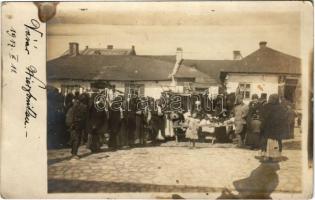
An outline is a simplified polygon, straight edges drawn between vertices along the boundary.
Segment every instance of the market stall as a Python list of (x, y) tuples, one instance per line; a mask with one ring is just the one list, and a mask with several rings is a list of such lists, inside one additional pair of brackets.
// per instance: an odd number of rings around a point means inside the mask
[[(189, 118), (191, 113), (197, 113), (198, 118), (200, 121), (200, 127), (198, 133), (198, 142), (225, 143), (232, 142), (234, 135), (234, 118), (231, 118), (229, 114), (230, 112), (227, 108), (226, 103), (226, 99), (224, 95), (217, 95), (215, 99), (211, 99), (207, 93), (178, 93), (168, 92), (163, 94), (165, 99), (165, 104), (166, 104), (164, 112), (167, 113), (168, 118), (173, 122), (173, 127), (175, 135), (176, 142), (186, 141), (185, 134), (187, 127), (187, 123), (185, 123)], [(181, 103), (179, 106), (179, 98)]]

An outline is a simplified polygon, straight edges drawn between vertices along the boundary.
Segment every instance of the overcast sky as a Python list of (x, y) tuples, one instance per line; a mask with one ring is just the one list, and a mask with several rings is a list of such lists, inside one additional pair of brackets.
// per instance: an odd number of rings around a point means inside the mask
[(114, 48), (129, 48), (134, 44), (138, 55), (174, 55), (177, 47), (182, 47), (184, 52), (184, 59), (232, 59), (232, 50), (240, 50), (243, 57), (258, 49), (258, 43), (263, 40), (268, 42), (267, 46), (291, 55), (300, 57), (300, 26), (301, 2), (290, 2), (170, 2), (93, 2), (89, 3), (77, 2), (63, 2), (58, 4), (56, 16), (47, 24), (48, 60), (57, 57), (67, 50), (69, 42), (78, 42), (81, 50), (86, 46), (100, 48), (105, 47), (109, 44), (114, 45)]

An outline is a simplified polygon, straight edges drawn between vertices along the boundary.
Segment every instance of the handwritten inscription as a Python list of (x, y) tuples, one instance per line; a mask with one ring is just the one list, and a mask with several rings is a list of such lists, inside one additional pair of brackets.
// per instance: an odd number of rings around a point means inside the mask
[[(19, 24), (15, 24), (5, 30), (6, 42), (6, 46), (8, 51), (7, 56), (9, 62), (7, 67), (12, 73), (17, 74), (21, 69), (24, 74), (21, 74), (23, 82), (18, 88), (23, 92), (23, 97), (25, 94), (25, 100), (22, 99), (21, 103), (25, 105), (24, 116), (24, 120), (25, 136), (27, 137), (31, 130), (28, 128), (34, 119), (38, 118), (38, 112), (37, 101), (39, 101), (38, 95), (40, 90), (46, 89), (46, 84), (40, 79), (39, 74), (39, 68), (35, 67), (35, 66), (29, 56), (36, 57), (36, 51), (40, 46), (44, 33), (40, 31), (41, 29), (41, 24), (38, 20), (34, 19), (27, 19), (26, 23)], [(23, 68), (18, 67), (21, 63), (25, 63)], [(19, 53), (19, 49), (22, 49), (23, 54)], [(19, 31), (22, 27), (22, 35)], [(23, 33), (24, 28), (24, 35)]]
[(17, 37), (15, 28), (11, 27), (10, 29), (6, 30), (6, 33), (9, 38), (7, 45), (10, 49), (9, 53), (9, 57), (11, 61), (10, 66), (10, 72), (15, 73), (17, 73), (17, 64), (19, 60), (19, 56), (13, 52), (16, 46), (16, 37)]
[[(25, 28), (26, 28), (25, 33), (25, 50), (28, 55), (30, 54), (30, 49), (31, 45), (34, 49), (37, 49), (38, 35), (39, 35), (41, 39), (43, 37), (43, 33), (37, 29), (41, 28), (40, 27), (40, 23), (39, 21), (35, 19), (31, 19), (30, 24), (24, 24)], [(32, 34), (33, 34), (37, 35), (33, 37), (35, 39), (32, 39)]]
[(15, 42), (16, 35), (16, 31), (12, 26), (10, 29), (6, 31), (7, 34), (10, 38), (9, 43), (8, 41), (7, 45), (13, 48), (14, 47), (16, 47), (16, 40)]
[(22, 89), (25, 93), (26, 97), (25, 101), (25, 105), (26, 111), (25, 109), (25, 114), (24, 125), (26, 129), (28, 127), (26, 126), (30, 123), (30, 119), (33, 118), (33, 119), (37, 118), (37, 115), (35, 107), (35, 101), (37, 101), (37, 98), (34, 96), (33, 91), (33, 85), (36, 81), (37, 82), (37, 86), (42, 89), (46, 89), (46, 86), (44, 82), (42, 81), (37, 77), (36, 76), (37, 70), (35, 66), (31, 65), (27, 67), (25, 73), (26, 75), (25, 80), (25, 84), (21, 87)]

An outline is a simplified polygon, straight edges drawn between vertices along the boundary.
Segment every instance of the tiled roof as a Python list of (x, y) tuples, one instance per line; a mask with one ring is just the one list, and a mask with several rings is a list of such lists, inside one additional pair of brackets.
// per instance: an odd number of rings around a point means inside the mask
[[(116, 49), (120, 54), (115, 55), (107, 53), (115, 49), (92, 49), (89, 48), (80, 52), (80, 55), (74, 56), (69, 56), (65, 55), (47, 62), (47, 78), (51, 80), (54, 79), (68, 79), (91, 80), (124, 80), (128, 81), (163, 80), (170, 80), (169, 74), (172, 72), (176, 59), (174, 55), (163, 55), (159, 56), (147, 55), (126, 55), (122, 52), (127, 52), (127, 50)], [(221, 72), (236, 73), (261, 73), (284, 74), (301, 74), (301, 61), (298, 57), (291, 56), (267, 47), (263, 47), (240, 60), (184, 60), (179, 70), (176, 74), (175, 78), (195, 78), (196, 82), (212, 84), (220, 83)], [(96, 54), (96, 50), (101, 50), (101, 52)]]
[(230, 69), (235, 67), (235, 63), (238, 61), (230, 60), (184, 60), (183, 64), (187, 66), (194, 67), (200, 71), (208, 75), (219, 82), (220, 82), (220, 72), (223, 71), (227, 71)]
[(175, 63), (176, 61), (176, 56), (174, 55), (138, 55), (146, 58), (151, 58), (161, 60), (170, 62)]
[[(136, 81), (153, 80), (151, 81), (160, 80), (170, 80), (169, 74), (172, 72), (175, 63), (144, 56), (128, 56), (123, 55), (117, 56), (89, 55), (80, 55), (76, 56), (63, 56), (47, 62), (47, 79), (51, 80), (56, 79), (68, 79), (91, 80), (119, 80), (123, 81), (125, 80)], [(205, 74), (193, 68), (182, 65), (175, 77), (178, 78), (197, 78), (200, 80), (211, 82), (216, 82)]]
[(257, 73), (280, 74), (301, 74), (301, 60), (298, 58), (281, 52), (268, 47), (263, 47), (249, 55), (245, 57), (240, 61), (235, 63), (235, 67), (231, 67), (230, 69), (226, 70), (227, 72), (248, 73)]

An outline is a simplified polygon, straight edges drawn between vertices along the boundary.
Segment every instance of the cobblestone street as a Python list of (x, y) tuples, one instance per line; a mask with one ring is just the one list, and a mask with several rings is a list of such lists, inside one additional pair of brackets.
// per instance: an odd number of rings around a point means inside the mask
[(228, 193), (236, 191), (241, 195), (248, 196), (252, 193), (263, 195), (264, 198), (274, 192), (285, 193), (297, 193), (301, 192), (301, 148), (300, 138), (298, 135), (294, 140), (284, 140), (283, 161), (276, 163), (262, 163), (254, 157), (258, 155), (258, 151), (237, 148), (232, 145), (211, 145), (197, 144), (197, 149), (190, 149), (184, 144), (177, 146), (174, 142), (170, 142), (161, 146), (117, 150), (112, 152), (104, 150), (104, 152), (91, 155), (84, 145), (80, 147), (79, 153), (81, 160), (69, 160), (70, 156), (70, 149), (49, 150), (48, 155), (48, 184), (49, 192), (57, 193), (64, 192), (83, 192), (126, 193), (142, 192), (151, 193), (204, 193), (206, 194), (215, 192), (222, 193), (222, 197)]

